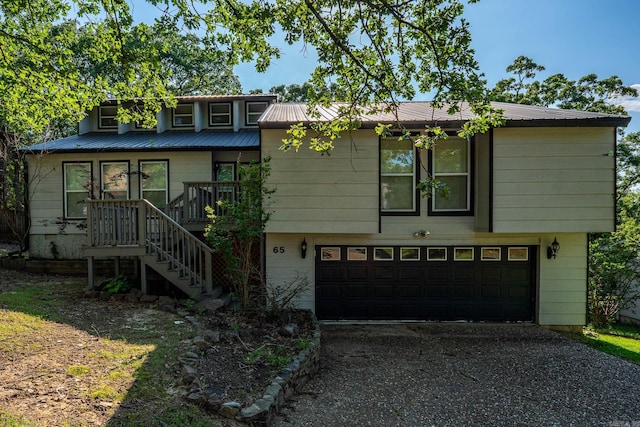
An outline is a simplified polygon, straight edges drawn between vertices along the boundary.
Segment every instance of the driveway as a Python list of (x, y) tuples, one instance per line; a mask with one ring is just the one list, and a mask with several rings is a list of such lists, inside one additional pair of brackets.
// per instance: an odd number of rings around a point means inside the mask
[(387, 325), (323, 325), (322, 330), (322, 362), (320, 374), (309, 383), (275, 421), (276, 426), (591, 426), (599, 425), (611, 427), (640, 426), (640, 366), (594, 350), (554, 332), (534, 325), (433, 323)]

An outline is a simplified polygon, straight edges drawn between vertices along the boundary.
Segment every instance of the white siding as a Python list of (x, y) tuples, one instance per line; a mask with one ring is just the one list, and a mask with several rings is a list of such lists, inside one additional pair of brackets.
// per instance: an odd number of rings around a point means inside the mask
[[(587, 255), (587, 234), (568, 234), (548, 235), (544, 239), (544, 243), (541, 247), (540, 262), (540, 273), (538, 295), (538, 323), (542, 325), (584, 325), (586, 317)], [(555, 237), (560, 244), (560, 249), (556, 259), (546, 259), (546, 249)]]
[(378, 138), (373, 131), (359, 131), (352, 136), (346, 135), (335, 142), (335, 148), (330, 156), (322, 156), (304, 146), (297, 153), (293, 151), (285, 152), (278, 150), (287, 134), (280, 130), (262, 130), (262, 148), (264, 156), (271, 156), (271, 174), (267, 185), (277, 190), (272, 198), (271, 208), (274, 212), (270, 221), (267, 225), (267, 232), (342, 233), (377, 233), (379, 225), (379, 181)]
[[(65, 221), (63, 217), (63, 179), (62, 162), (77, 161), (89, 161), (93, 163), (93, 174), (98, 180), (100, 176), (100, 161), (129, 160), (131, 173), (138, 170), (138, 162), (142, 160), (168, 160), (169, 170), (169, 201), (183, 193), (183, 181), (212, 181), (212, 156), (210, 152), (136, 152), (134, 153), (99, 153), (47, 154), (40, 158), (33, 156), (29, 156), (31, 231), (30, 229), (30, 252), (32, 257), (51, 258), (51, 242), (55, 243), (61, 258), (70, 259), (83, 258), (82, 247), (85, 243), (86, 229), (85, 220), (73, 220)], [(130, 178), (130, 198), (135, 199), (139, 198), (139, 176), (133, 173)], [(240, 157), (243, 161), (258, 160), (258, 152), (245, 152)], [(226, 152), (221, 158), (225, 160), (234, 161), (238, 158), (238, 152)]]
[(493, 232), (599, 232), (612, 231), (614, 226), (615, 159), (611, 154), (615, 148), (615, 134), (613, 128), (503, 128), (494, 130), (493, 215)]

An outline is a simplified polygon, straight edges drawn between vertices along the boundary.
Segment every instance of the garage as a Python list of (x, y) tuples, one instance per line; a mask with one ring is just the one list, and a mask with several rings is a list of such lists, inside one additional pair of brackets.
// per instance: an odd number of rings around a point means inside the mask
[(436, 247), (362, 246), (321, 246), (316, 246), (316, 316), (322, 320), (403, 320), (534, 321), (537, 246), (440, 246)]

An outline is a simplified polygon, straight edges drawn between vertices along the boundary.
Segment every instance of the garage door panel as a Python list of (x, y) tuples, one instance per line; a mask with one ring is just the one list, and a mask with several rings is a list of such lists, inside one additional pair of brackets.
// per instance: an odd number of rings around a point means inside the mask
[(346, 273), (345, 275), (346, 279), (351, 280), (366, 280), (369, 274), (367, 270), (369, 269), (366, 265), (360, 266), (356, 266), (347, 264), (346, 267), (343, 268)]
[(339, 298), (342, 294), (341, 285), (339, 284), (326, 283), (319, 287), (318, 286), (317, 292), (319, 296), (324, 297), (330, 298), (334, 297), (335, 298)]
[(439, 285), (441, 286), (430, 286), (426, 287), (426, 296), (430, 298), (446, 298), (448, 295), (448, 287), (443, 285)]
[[(460, 280), (462, 281), (473, 280), (475, 274), (475, 270), (473, 266), (464, 265), (460, 265), (456, 264), (452, 270), (453, 276), (453, 280)], [(462, 264), (462, 262), (459, 263)]]
[(401, 266), (399, 270), (399, 281), (412, 280), (418, 280), (422, 278), (423, 268), (418, 265), (410, 267), (405, 266)]
[(501, 266), (487, 266), (483, 265), (480, 269), (480, 278), (481, 282), (497, 282), (501, 281), (502, 275), (503, 275)]
[(329, 265), (325, 264), (322, 269), (317, 269), (316, 275), (319, 282), (332, 281), (339, 281), (341, 278), (341, 274), (342, 270), (339, 264), (335, 263), (333, 265)]
[(344, 290), (343, 292), (346, 297), (351, 298), (366, 298), (368, 295), (367, 282), (363, 283), (349, 283), (344, 286)]
[[(427, 259), (427, 247), (421, 247), (413, 260), (401, 260), (398, 254), (403, 254), (400, 247), (393, 248), (395, 259), (382, 261), (370, 260), (366, 261), (360, 260), (322, 261), (322, 250), (316, 250), (316, 312), (320, 319), (399, 319), (512, 321), (533, 320), (537, 247), (528, 247), (528, 260), (507, 260), (507, 254), (511, 254), (508, 246), (501, 246), (499, 251), (494, 248), (473, 247), (474, 260), (441, 260)], [(453, 247), (446, 247), (446, 254), (451, 255), (455, 252)], [(341, 253), (348, 253), (348, 246), (342, 246)], [(374, 247), (368, 247), (368, 253), (374, 254)], [(492, 259), (480, 259), (481, 254)]]
[(453, 291), (452, 297), (455, 298), (462, 298), (466, 299), (475, 297), (474, 296), (474, 292), (475, 288), (472, 284), (469, 284), (465, 286), (461, 286), (457, 285), (452, 287)]
[(444, 266), (436, 265), (438, 266), (428, 263), (426, 267), (426, 275), (425, 273), (426, 280), (430, 282), (445, 281), (449, 279), (448, 274), (450, 269)]
[(394, 280), (394, 265), (388, 262), (383, 262), (389, 264), (384, 266), (380, 265), (374, 265), (373, 270), (373, 280)]
[(480, 294), (483, 299), (500, 299), (502, 296), (502, 287), (498, 284), (492, 286), (490, 285), (485, 285), (481, 286), (481, 290)]
[(394, 285), (390, 283), (380, 284), (381, 283), (370, 284), (369, 288), (371, 292), (370, 295), (374, 298), (389, 298), (393, 297)]
[(397, 285), (398, 296), (402, 298), (410, 298), (412, 297), (417, 298), (421, 296), (422, 286), (418, 283), (410, 283), (402, 282)]

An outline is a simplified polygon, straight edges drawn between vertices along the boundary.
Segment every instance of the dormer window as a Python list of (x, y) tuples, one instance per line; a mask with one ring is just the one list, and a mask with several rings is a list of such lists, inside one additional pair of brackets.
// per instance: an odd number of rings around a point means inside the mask
[(232, 126), (232, 107), (231, 103), (209, 103), (209, 126), (215, 127), (222, 126)]
[(246, 125), (257, 125), (258, 119), (266, 109), (268, 106), (268, 102), (261, 101), (263, 102), (246, 102)]
[(118, 110), (118, 106), (99, 106), (99, 129), (118, 129), (118, 123), (116, 117)]
[(178, 104), (173, 111), (173, 127), (193, 127), (194, 123), (194, 104)]

